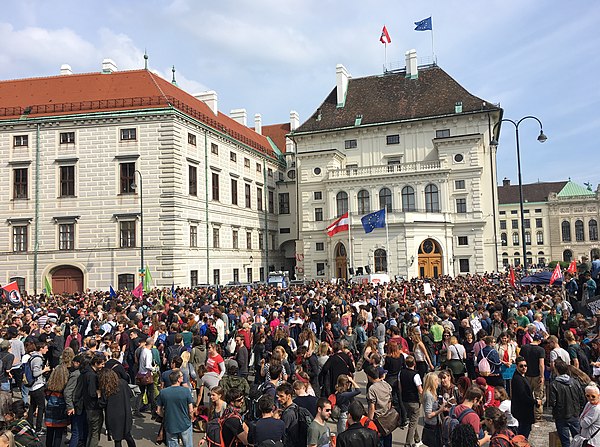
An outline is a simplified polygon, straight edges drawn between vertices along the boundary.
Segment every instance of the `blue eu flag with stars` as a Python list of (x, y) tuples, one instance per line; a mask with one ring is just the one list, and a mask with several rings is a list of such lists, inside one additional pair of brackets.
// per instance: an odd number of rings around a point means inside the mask
[(385, 220), (386, 216), (386, 212), (385, 208), (380, 210), (366, 215), (361, 218), (361, 222), (366, 233), (370, 233), (376, 228), (385, 228), (386, 224)]
[(432, 18), (430, 17), (417, 22), (414, 22), (416, 26), (415, 30), (418, 31), (432, 30)]

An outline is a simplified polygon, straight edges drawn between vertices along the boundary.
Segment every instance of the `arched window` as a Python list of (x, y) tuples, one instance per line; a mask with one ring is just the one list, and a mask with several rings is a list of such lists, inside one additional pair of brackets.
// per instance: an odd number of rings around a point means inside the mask
[(567, 250), (563, 251), (563, 261), (566, 262), (571, 262), (573, 255), (572, 251), (570, 250)]
[(386, 209), (386, 212), (392, 212), (393, 208), (392, 205), (392, 193), (390, 189), (385, 187), (381, 189), (379, 193), (379, 197), (380, 209)]
[(432, 184), (430, 184), (425, 187), (425, 196), (426, 212), (440, 212), (439, 201), (439, 194), (437, 186)]
[(336, 195), (337, 215), (338, 217), (348, 212), (348, 195), (345, 191), (341, 191)]
[(415, 211), (416, 208), (415, 203), (415, 194), (414, 189), (410, 186), (405, 186), (402, 190), (402, 211), (407, 212), (411, 211)]
[(598, 239), (598, 225), (596, 220), (595, 219), (591, 219), (588, 224), (589, 234), (589, 240), (592, 241), (597, 241)]
[(571, 240), (571, 232), (570, 223), (567, 221), (563, 221), (561, 225), (562, 241), (565, 242), (570, 242)]
[(377, 249), (374, 253), (375, 272), (387, 272), (387, 255), (386, 250), (382, 249)]
[(538, 231), (536, 234), (536, 238), (538, 246), (539, 245), (543, 245), (544, 242), (543, 233), (542, 231)]
[(576, 220), (575, 225), (575, 232), (576, 242), (580, 242), (584, 241), (584, 224), (582, 220)]
[(512, 235), (512, 242), (514, 246), (518, 246), (519, 244), (519, 236), (518, 232), (514, 232)]
[(360, 190), (357, 195), (358, 201), (358, 213), (361, 214), (366, 214), (370, 212), (370, 199), (369, 192), (366, 190)]
[(501, 244), (502, 246), (506, 246), (508, 245), (507, 238), (507, 233), (501, 233)]

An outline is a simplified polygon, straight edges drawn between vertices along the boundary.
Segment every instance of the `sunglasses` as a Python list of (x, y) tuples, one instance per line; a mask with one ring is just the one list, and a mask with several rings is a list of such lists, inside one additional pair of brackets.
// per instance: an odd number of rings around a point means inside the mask
[(332, 412), (332, 409), (323, 409), (324, 412), (328, 412), (328, 413)]
[(525, 368), (528, 366), (525, 364), (520, 364), (519, 363), (518, 368)]

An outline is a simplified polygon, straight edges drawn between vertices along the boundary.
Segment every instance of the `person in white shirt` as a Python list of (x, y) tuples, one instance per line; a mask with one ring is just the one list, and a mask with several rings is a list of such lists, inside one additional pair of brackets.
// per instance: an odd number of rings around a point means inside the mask
[(506, 415), (507, 419), (507, 426), (513, 433), (517, 433), (518, 426), (519, 424), (512, 414), (511, 410), (512, 404), (510, 399), (504, 387), (500, 386), (496, 387), (495, 386), (494, 397), (496, 400), (500, 401), (499, 409)]
[(559, 358), (565, 362), (568, 365), (571, 361), (569, 353), (564, 349), (560, 347), (558, 339), (556, 336), (552, 335), (553, 336), (548, 337), (548, 341), (553, 350), (550, 353), (550, 366), (552, 371), (554, 371), (554, 362)]
[[(145, 375), (149, 373), (154, 373), (155, 368), (153, 362), (152, 348), (154, 343), (153, 337), (147, 338), (144, 346), (141, 350), (138, 365), (139, 365), (138, 376)], [(153, 418), (155, 418), (157, 405), (155, 399), (155, 385), (153, 380), (151, 383), (145, 385), (139, 382), (138, 382), (141, 392), (136, 403), (136, 415), (139, 415), (140, 410), (143, 398), (145, 392), (147, 395), (148, 401), (151, 407)]]

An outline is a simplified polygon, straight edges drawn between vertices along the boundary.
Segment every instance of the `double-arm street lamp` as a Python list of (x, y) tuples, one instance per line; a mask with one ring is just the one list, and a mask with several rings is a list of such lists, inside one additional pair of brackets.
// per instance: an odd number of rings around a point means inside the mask
[[(137, 173), (139, 177), (139, 183), (140, 205), (140, 240), (141, 248), (140, 269), (139, 273), (143, 281), (145, 273), (144, 254), (144, 238), (143, 203), (143, 179), (142, 175), (140, 171), (136, 169), (134, 173)], [(136, 190), (139, 186), (134, 183), (131, 187)]]
[[(520, 154), (519, 130), (519, 126), (524, 120), (531, 119), (537, 121), (540, 127), (540, 132), (537, 139), (540, 143), (544, 143), (548, 137), (544, 134), (542, 122), (536, 116), (526, 116), (516, 121), (509, 119), (503, 119), (497, 123), (494, 127), (493, 135), (496, 135), (496, 130), (502, 122), (508, 122), (514, 125), (515, 129), (518, 175), (519, 194), (520, 216), (521, 233), (523, 254), (523, 273), (527, 274), (527, 251), (526, 234), (524, 212), (524, 205), (522, 181)], [(490, 143), (491, 146), (498, 146), (498, 142), (495, 137)]]

